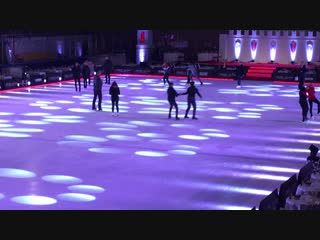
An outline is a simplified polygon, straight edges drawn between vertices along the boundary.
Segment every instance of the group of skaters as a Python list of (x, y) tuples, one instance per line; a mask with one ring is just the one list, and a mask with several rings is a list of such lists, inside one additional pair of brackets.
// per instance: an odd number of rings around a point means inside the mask
[[(190, 84), (186, 92), (181, 93), (177, 93), (173, 86), (173, 82), (170, 82), (169, 79), (170, 72), (174, 66), (166, 63), (163, 66), (164, 72), (164, 76), (163, 78), (164, 84), (167, 82), (169, 86), (167, 90), (167, 98), (170, 106), (168, 118), (171, 119), (171, 113), (174, 106), (176, 111), (175, 118), (177, 120), (179, 120), (178, 113), (178, 106), (176, 102), (176, 97), (182, 95), (188, 95), (187, 100), (188, 105), (185, 114), (184, 118), (189, 118), (188, 116), (191, 106), (193, 107), (192, 119), (197, 119), (196, 114), (196, 94), (201, 98), (203, 98), (199, 91), (195, 86), (194, 82), (191, 77), (196, 76), (201, 85), (203, 84), (199, 76), (200, 65), (196, 63), (190, 64), (187, 69), (187, 76), (188, 80), (187, 83)], [(81, 92), (81, 85), (80, 80), (82, 75), (83, 81), (83, 87), (86, 88), (88, 84), (91, 85), (90, 74), (90, 70), (89, 65), (87, 60), (81, 66), (77, 61), (72, 69), (72, 71), (75, 83), (75, 90)], [(101, 77), (102, 71), (101, 69), (98, 69), (94, 75), (93, 84), (93, 90), (94, 94), (92, 104), (92, 110), (102, 111), (102, 93), (103, 81)], [(112, 115), (118, 116), (119, 112), (119, 101), (120, 89), (116, 81), (113, 81), (109, 89), (109, 95), (111, 95), (112, 111)], [(110, 74), (112, 70), (112, 62), (107, 56), (103, 65), (103, 70), (105, 74), (105, 83), (110, 85)], [(98, 107), (95, 105), (98, 99)]]
[(175, 119), (177, 120), (181, 119), (178, 116), (178, 106), (176, 102), (176, 97), (182, 95), (188, 95), (187, 99), (187, 103), (188, 105), (185, 113), (184, 118), (189, 118), (188, 116), (191, 106), (193, 107), (193, 112), (192, 119), (196, 120), (197, 119), (196, 114), (196, 95), (197, 95), (201, 98), (203, 97), (202, 96), (199, 91), (195, 86), (195, 82), (193, 80), (193, 76), (194, 78), (195, 76), (202, 86), (204, 84), (203, 83), (200, 78), (200, 64), (195, 62), (191, 62), (187, 67), (187, 72), (186, 70), (187, 78), (187, 84), (190, 84), (186, 92), (182, 93), (177, 93), (173, 86), (173, 82), (169, 81), (169, 76), (171, 72), (174, 67), (174, 65), (166, 63), (162, 65), (164, 73), (163, 77), (163, 81), (164, 85), (168, 82), (167, 97), (170, 106), (169, 111), (168, 118), (171, 119), (171, 113), (174, 106), (175, 110)]
[(299, 103), (301, 107), (302, 111), (302, 121), (304, 122), (310, 119), (306, 116), (308, 115), (308, 110), (310, 113), (310, 117), (312, 120), (313, 116), (313, 103), (316, 103), (318, 106), (317, 110), (318, 109), (317, 113), (319, 114), (320, 112), (320, 103), (316, 96), (315, 88), (314, 87), (312, 83), (309, 83), (306, 87), (305, 84), (305, 72), (308, 70), (307, 69), (305, 65), (300, 69), (299, 76), (299, 86), (298, 84), (299, 91)]
[[(81, 66), (77, 61), (74, 65), (72, 69), (72, 73), (74, 78), (75, 84), (75, 90), (81, 92), (81, 84), (80, 79), (83, 78), (83, 87), (86, 88), (88, 84), (91, 85), (91, 78), (90, 80), (91, 71), (88, 61), (85, 61)], [(94, 75), (93, 84), (93, 90), (94, 94), (92, 104), (92, 110), (97, 110), (102, 111), (102, 91), (103, 81), (101, 77), (102, 70), (98, 69)], [(111, 96), (112, 110), (112, 114), (118, 116), (119, 112), (119, 100), (120, 90), (118, 85), (115, 80), (111, 85), (109, 89), (109, 93)], [(102, 68), (105, 74), (105, 84), (110, 84), (111, 79), (110, 74), (113, 67), (111, 59), (108, 57), (106, 57)], [(98, 109), (96, 106), (96, 102), (98, 99)], [(114, 112), (116, 107), (116, 113)]]
[[(191, 62), (193, 63), (188, 64), (186, 72), (187, 78), (187, 84), (190, 84), (193, 80), (193, 76), (194, 78), (195, 76), (202, 86), (204, 84), (200, 78), (200, 64), (196, 62)], [(174, 68), (174, 65), (165, 62), (162, 66), (164, 74), (163, 75), (163, 80), (164, 86), (167, 82), (168, 84), (170, 83), (169, 78), (170, 74)]]
[[(90, 76), (91, 72), (90, 65), (89, 61), (86, 60), (81, 66), (79, 62), (75, 62), (74, 66), (72, 68), (72, 72), (75, 83), (75, 90), (81, 92), (81, 76), (83, 79), (83, 88), (87, 88), (88, 83), (90, 86), (91, 82)], [(110, 74), (112, 70), (113, 67), (111, 59), (108, 57), (106, 57), (102, 67), (106, 76), (105, 82), (106, 84), (110, 84)]]

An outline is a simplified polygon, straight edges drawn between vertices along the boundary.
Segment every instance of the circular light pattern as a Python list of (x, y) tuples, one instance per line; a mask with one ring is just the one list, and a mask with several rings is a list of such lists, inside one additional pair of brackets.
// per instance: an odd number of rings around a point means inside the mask
[(2, 129), (1, 128), (8, 128), (14, 126), (11, 124), (0, 124), (0, 129), (0, 130), (4, 130)]
[(268, 111), (266, 109), (256, 108), (245, 108), (242, 110), (248, 111), (259, 112), (264, 111)]
[(143, 88), (139, 87), (130, 87), (127, 89), (136, 90), (141, 90)]
[(262, 113), (252, 112), (240, 112), (239, 115), (253, 115), (260, 116), (261, 114)]
[(42, 196), (36, 196), (33, 195), (29, 196), (19, 196), (11, 198), (11, 202), (12, 201), (16, 203), (30, 205), (49, 205), (57, 203), (57, 202), (58, 201), (53, 198)]
[(104, 138), (92, 136), (80, 135), (69, 135), (64, 137), (67, 138), (65, 139), (78, 141), (93, 142), (104, 142), (109, 140)]
[(240, 118), (261, 118), (261, 116), (257, 115), (251, 115), (245, 114), (241, 114), (237, 116)]
[(0, 112), (0, 116), (6, 116), (13, 115), (16, 113), (6, 112)]
[(71, 96), (74, 98), (84, 99), (88, 99), (88, 97), (86, 96)]
[(71, 191), (79, 192), (90, 193), (101, 193), (105, 191), (105, 189), (101, 187), (92, 185), (73, 185), (68, 187), (68, 189)]
[(30, 103), (29, 106), (37, 106), (41, 107), (42, 105), (42, 107), (47, 106), (47, 104), (35, 103)]
[(43, 129), (33, 128), (8, 128), (4, 129), (0, 129), (1, 131), (12, 132), (41, 132), (45, 131)]
[(237, 119), (237, 117), (227, 116), (214, 116), (211, 118), (219, 119), (230, 120)]
[(239, 111), (231, 108), (210, 108), (207, 110), (213, 110), (219, 112), (236, 112)]
[(87, 113), (88, 112), (92, 112), (92, 110), (90, 109), (76, 108), (69, 108), (68, 111), (75, 112), (83, 112)]
[(82, 182), (83, 181), (79, 178), (73, 177), (74, 176), (60, 175), (46, 175), (42, 177), (42, 180), (53, 183), (64, 184), (77, 184)]
[(246, 102), (230, 102), (230, 104), (239, 105), (249, 104)]
[(57, 100), (56, 103), (68, 104), (72, 104), (76, 102), (73, 101), (61, 100)]
[(191, 129), (189, 128), (194, 128), (194, 125), (188, 124), (170, 124), (171, 127), (184, 128)]
[(118, 135), (109, 135), (105, 137), (107, 137), (107, 138), (115, 140), (126, 141), (138, 141), (143, 139), (134, 136)]
[(18, 133), (2, 132), (0, 132), (0, 137), (5, 137), (20, 138), (30, 137), (32, 136), (28, 134)]
[(294, 98), (298, 97), (298, 94), (282, 94), (278, 96), (285, 97), (290, 97)]
[(192, 149), (196, 150), (201, 149), (199, 147), (190, 145), (175, 145), (174, 148), (179, 148)]
[(188, 150), (172, 150), (168, 151), (170, 154), (185, 155), (195, 155), (196, 153), (196, 152)]
[(166, 138), (167, 136), (166, 134), (156, 133), (138, 133), (137, 135), (142, 137), (153, 138)]
[(36, 112), (31, 112), (27, 113), (24, 113), (20, 115), (29, 116), (47, 116), (52, 115), (50, 113)]
[(31, 178), (36, 176), (36, 174), (32, 172), (20, 169), (10, 168), (0, 168), (0, 177), (17, 178)]
[(205, 133), (201, 135), (213, 137), (223, 138), (227, 138), (231, 137), (227, 134), (219, 133)]
[(97, 198), (96, 197), (88, 194), (78, 193), (63, 193), (58, 195), (57, 196), (57, 197), (59, 200), (75, 202), (86, 202), (93, 201)]
[(2, 199), (6, 196), (4, 194), (0, 193), (0, 199)]
[(156, 99), (156, 97), (148, 96), (134, 96), (136, 97), (131, 97), (137, 99), (143, 99), (141, 100), (148, 99), (150, 100), (151, 99)]
[(39, 108), (49, 110), (56, 110), (61, 109), (61, 107), (55, 106), (42, 106)]
[(80, 104), (85, 105), (89, 105), (87, 106), (92, 105), (92, 101), (83, 102), (85, 101), (81, 102)]
[(108, 126), (109, 126), (113, 128), (115, 127), (118, 128), (137, 128), (137, 126), (136, 125), (128, 124), (121, 123), (107, 122), (100, 122), (95, 124), (99, 125)]
[(264, 97), (273, 96), (273, 94), (261, 93), (251, 93), (250, 96), (260, 97)]
[(144, 121), (130, 121), (127, 123), (136, 125), (141, 126), (147, 126), (154, 127), (163, 126), (163, 124), (156, 123)]
[(18, 120), (14, 122), (24, 124), (36, 125), (51, 124), (49, 123), (44, 121), (32, 120)]
[(64, 123), (82, 123), (87, 122), (83, 120), (73, 119), (47, 119), (49, 118), (43, 120), (49, 122)]
[(90, 153), (91, 152), (100, 153), (105, 153), (118, 154), (125, 153), (124, 150), (115, 148), (110, 148), (104, 147), (106, 148), (89, 148)]
[(217, 129), (201, 129), (198, 131), (212, 132), (223, 132), (223, 130)]
[(168, 154), (162, 152), (150, 151), (136, 151), (135, 154), (140, 156), (153, 157), (161, 157), (168, 156)]
[(285, 108), (274, 106), (265, 106), (267, 107), (262, 107), (262, 109), (273, 110), (282, 110)]
[(179, 138), (194, 140), (207, 140), (208, 138), (209, 137), (194, 135), (179, 135)]

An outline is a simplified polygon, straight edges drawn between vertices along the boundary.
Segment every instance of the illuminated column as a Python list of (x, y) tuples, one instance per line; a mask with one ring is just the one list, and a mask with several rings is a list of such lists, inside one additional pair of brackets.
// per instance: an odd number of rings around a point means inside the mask
[(137, 32), (137, 36), (136, 55), (136, 63), (138, 64), (143, 63), (147, 63), (149, 60), (149, 56), (153, 47), (153, 41), (152, 34), (152, 30), (138, 30)]
[(61, 56), (64, 54), (64, 42), (62, 40), (58, 40), (57, 43), (57, 54)]
[(81, 41), (77, 41), (75, 47), (75, 52), (76, 50), (75, 55), (78, 57), (82, 57), (82, 42)]
[(241, 50), (241, 46), (242, 44), (240, 39), (236, 39), (234, 43), (234, 50), (235, 54), (235, 58), (238, 62), (240, 56)]
[(306, 51), (307, 61), (309, 64), (312, 60), (314, 48), (313, 45), (313, 41), (309, 40), (306, 42)]
[(277, 44), (276, 40), (272, 39), (274, 40), (271, 40), (270, 45), (270, 61), (273, 63), (275, 60), (276, 56)]
[(251, 55), (252, 61), (255, 61), (257, 51), (257, 47), (258, 43), (256, 39), (251, 39), (250, 43)]
[(297, 47), (296, 31), (292, 31), (292, 36), (290, 40), (289, 38), (289, 47), (290, 53), (291, 63), (294, 63), (296, 57), (297, 49), (298, 45)]

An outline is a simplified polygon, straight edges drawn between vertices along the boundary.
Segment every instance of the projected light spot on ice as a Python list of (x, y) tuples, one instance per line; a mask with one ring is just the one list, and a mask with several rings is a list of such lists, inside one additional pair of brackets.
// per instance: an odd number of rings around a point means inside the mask
[(164, 157), (169, 155), (167, 154), (162, 152), (150, 151), (136, 151), (135, 154), (140, 156), (151, 157)]
[(86, 202), (93, 201), (97, 198), (96, 197), (88, 194), (78, 193), (61, 193), (63, 194), (58, 194), (57, 197), (60, 200), (64, 201), (79, 202)]
[(9, 168), (0, 168), (0, 177), (17, 178), (31, 178), (36, 176), (36, 174), (30, 171), (25, 170), (21, 169)]
[(85, 193), (101, 193), (105, 191), (105, 189), (101, 187), (92, 185), (73, 185), (68, 187), (68, 189), (71, 191)]
[(102, 147), (98, 148), (89, 148), (88, 150), (91, 152), (97, 153), (108, 154), (117, 154), (126, 153), (126, 151), (122, 149), (118, 148), (106, 147)]
[(42, 181), (43, 180), (47, 182), (61, 184), (77, 184), (82, 182), (83, 181), (79, 178), (71, 176), (65, 175), (46, 175), (42, 177)]
[(1, 129), (0, 127), (0, 131), (13, 132), (30, 132), (28, 133), (35, 132), (44, 132), (44, 130), (43, 129), (33, 128), (11, 128)]
[(16, 203), (30, 205), (49, 205), (57, 203), (57, 199), (56, 201), (54, 198), (43, 196), (35, 196), (31, 195), (33, 196), (19, 196), (11, 198), (11, 201)]

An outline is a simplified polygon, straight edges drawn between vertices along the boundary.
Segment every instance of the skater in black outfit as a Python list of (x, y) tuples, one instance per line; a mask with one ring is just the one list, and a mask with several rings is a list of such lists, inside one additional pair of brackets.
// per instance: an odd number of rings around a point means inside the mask
[(84, 88), (87, 88), (87, 84), (91, 85), (90, 84), (90, 69), (87, 63), (88, 62), (84, 62), (82, 68), (82, 75), (84, 83)]
[(188, 106), (186, 110), (186, 112), (184, 118), (189, 118), (188, 115), (189, 110), (190, 110), (192, 104), (193, 110), (193, 115), (192, 119), (197, 119), (196, 116), (196, 102), (195, 97), (196, 93), (201, 99), (202, 97), (202, 96), (199, 92), (197, 88), (194, 86), (194, 82), (192, 80), (190, 83), (190, 87), (186, 90), (188, 91), (179, 95), (188, 95), (187, 100)]
[(79, 63), (77, 61), (72, 69), (72, 71), (75, 83), (75, 87), (76, 91), (78, 91), (77, 84), (79, 87), (79, 91), (81, 91), (80, 76), (81, 78), (81, 68)]
[(242, 64), (239, 64), (241, 65), (237, 67), (236, 72), (237, 88), (240, 88), (241, 86), (241, 81), (244, 77), (245, 73), (244, 68)]
[(305, 86), (305, 74), (308, 70), (307, 71), (306, 65), (302, 65), (304, 66), (300, 69), (299, 74), (299, 89)]
[(166, 82), (169, 84), (169, 77), (171, 69), (170, 65), (168, 63), (164, 63), (162, 67), (163, 67), (164, 74), (163, 77), (163, 82), (165, 86)]
[(307, 98), (308, 100), (308, 95), (305, 87), (301, 87), (299, 93), (299, 103), (301, 107), (302, 111), (302, 120), (303, 122), (307, 120), (308, 120), (307, 116), (309, 108), (308, 105)]
[(110, 87), (109, 90), (109, 94), (111, 95), (112, 107), (112, 115), (114, 115), (114, 107), (116, 106), (117, 113), (116, 116), (118, 116), (119, 112), (119, 105), (118, 107), (119, 100), (120, 90), (117, 84), (118, 83), (114, 81)]
[(102, 105), (101, 107), (102, 99), (102, 88), (103, 82), (100, 76), (102, 71), (98, 70), (96, 76), (95, 74), (93, 85), (94, 83), (94, 96), (92, 104), (92, 110), (96, 110), (96, 100), (98, 96), (98, 103), (99, 111), (102, 111)]
[(171, 117), (171, 112), (173, 107), (175, 107), (176, 112), (176, 116), (175, 119), (177, 120), (181, 119), (178, 116), (178, 106), (175, 99), (179, 95), (173, 87), (173, 82), (169, 82), (169, 86), (167, 90), (168, 101), (170, 105), (168, 118), (170, 119)]
[(105, 76), (105, 82), (106, 84), (110, 84), (110, 74), (111, 72), (113, 67), (112, 62), (109, 58), (110, 57), (106, 57), (105, 60), (103, 67), (104, 68)]

